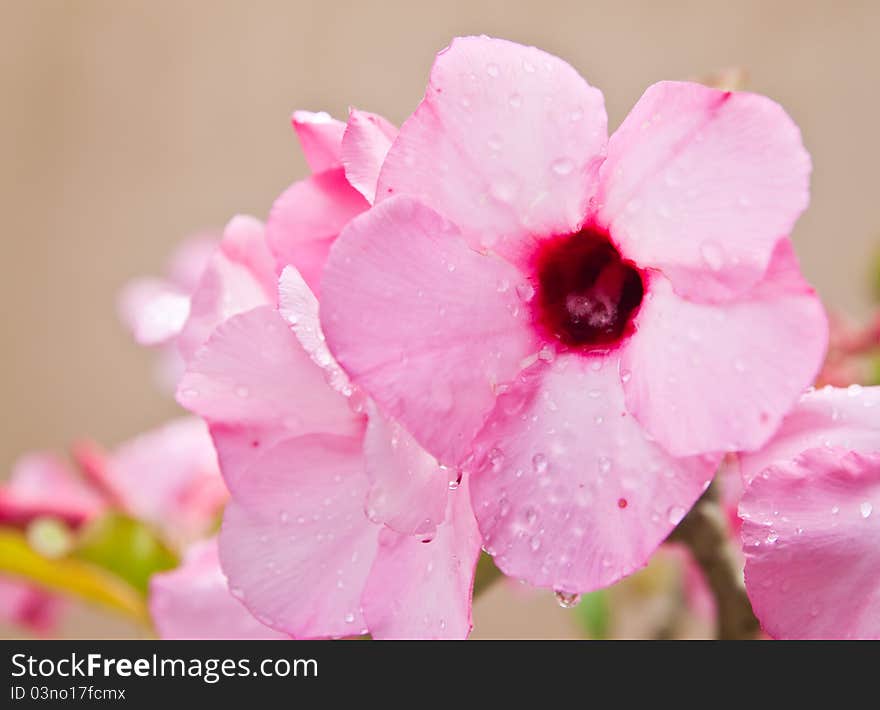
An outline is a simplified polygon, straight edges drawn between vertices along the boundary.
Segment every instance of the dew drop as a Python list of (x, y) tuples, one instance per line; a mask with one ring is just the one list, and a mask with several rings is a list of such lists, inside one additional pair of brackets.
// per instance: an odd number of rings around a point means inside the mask
[(545, 455), (541, 453), (536, 453), (532, 459), (533, 468), (535, 472), (540, 475), (546, 472), (548, 467), (547, 459)]
[(498, 473), (501, 471), (504, 461), (504, 455), (502, 451), (496, 447), (491, 450), (488, 455), (492, 468), (493, 472)]
[(710, 241), (702, 242), (700, 249), (701, 256), (706, 265), (713, 271), (718, 271), (723, 267), (725, 257), (722, 247), (714, 242)]
[(560, 591), (555, 591), (555, 597), (559, 606), (566, 609), (570, 609), (575, 607), (579, 604), (581, 597), (579, 594)]
[(235, 392), (238, 397), (243, 398), (247, 398), (250, 394), (249, 390), (246, 386), (240, 385), (235, 388)]
[(860, 504), (860, 511), (862, 518), (866, 519), (872, 514), (873, 508), (872, 503), (865, 501)]
[(678, 506), (672, 506), (668, 511), (667, 516), (668, 520), (671, 524), (675, 525), (679, 524), (684, 517), (686, 513), (685, 508)]
[(516, 108), (520, 107), (522, 104), (522, 96), (517, 93), (513, 93), (509, 98), (509, 103), (511, 107)]
[(350, 612), (345, 615), (344, 619), (346, 623), (353, 623), (355, 619), (355, 617), (353, 613)]
[(524, 302), (529, 302), (535, 297), (535, 288), (528, 282), (524, 282), (517, 285), (516, 290), (517, 296)]
[(486, 66), (486, 71), (489, 76), (494, 78), (499, 76), (500, 71), (498, 65), (493, 63), (491, 63)]
[(557, 175), (562, 176), (566, 176), (572, 173), (574, 169), (574, 165), (573, 161), (567, 158), (560, 158), (555, 160), (551, 164), (551, 170)]

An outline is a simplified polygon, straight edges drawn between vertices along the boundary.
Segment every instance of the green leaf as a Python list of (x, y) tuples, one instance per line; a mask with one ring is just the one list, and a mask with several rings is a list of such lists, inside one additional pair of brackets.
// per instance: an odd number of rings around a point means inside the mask
[(143, 595), (120, 579), (101, 568), (87, 562), (69, 558), (51, 558), (43, 556), (30, 547), (24, 534), (11, 528), (0, 528), (0, 572), (26, 580), (49, 590), (66, 593), (126, 614), (144, 622), (148, 622), (148, 615)]
[(582, 596), (579, 604), (575, 609), (579, 622), (590, 638), (600, 640), (607, 638), (610, 625), (610, 608), (607, 590), (598, 590)]
[(178, 558), (149, 527), (139, 521), (117, 513), (110, 513), (90, 523), (84, 531), (72, 556), (99, 566), (115, 574), (143, 594), (147, 594), (149, 579), (153, 574), (173, 568), (178, 565)]

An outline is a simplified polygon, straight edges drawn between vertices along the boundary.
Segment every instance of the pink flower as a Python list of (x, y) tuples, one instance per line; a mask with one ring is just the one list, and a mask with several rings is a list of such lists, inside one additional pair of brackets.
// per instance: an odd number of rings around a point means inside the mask
[(159, 636), (163, 639), (282, 639), (287, 637), (259, 623), (229, 592), (226, 579), (219, 565), (216, 537), (196, 544), (189, 548), (181, 566), (171, 571), (154, 575), (150, 582), (149, 607)]
[(663, 82), (650, 87), (609, 141), (602, 96), (563, 61), (535, 49), (485, 37), (458, 39), (436, 58), (425, 99), (401, 129), (380, 170), (375, 206), (349, 223), (331, 250), (321, 283), (321, 319), (330, 349), (351, 379), (445, 465), (468, 464), (475, 511), (486, 546), (505, 573), (572, 594), (607, 585), (640, 567), (705, 489), (724, 451), (756, 449), (766, 442), (819, 369), (826, 343), (827, 322), (817, 297), (801, 276), (787, 235), (807, 204), (810, 163), (796, 126), (778, 105), (762, 96), (713, 90), (696, 84)]
[(216, 236), (208, 231), (190, 237), (175, 250), (170, 260), (164, 277), (142, 277), (131, 280), (121, 291), (117, 305), (120, 318), (138, 344), (159, 349), (160, 354), (155, 374), (158, 384), (165, 389), (173, 389), (183, 370), (183, 364), (174, 342), (189, 317), (190, 305), (190, 295), (197, 285), (205, 266), (216, 247)]
[[(205, 424), (197, 419), (188, 417), (175, 420), (124, 443), (107, 454), (91, 443), (83, 442), (74, 447), (73, 456), (84, 477), (80, 477), (63, 461), (49, 453), (27, 454), (17, 462), (8, 481), (0, 487), (0, 524), (26, 529), (40, 518), (54, 518), (73, 528), (78, 528), (110, 511), (119, 511), (145, 522), (176, 547), (182, 548), (213, 529), (228, 495), (219, 472), (216, 455)], [(57, 620), (59, 609), (58, 595), (17, 580), (0, 580), (0, 603), (9, 619), (43, 633), (48, 632)]]
[(261, 622), (299, 638), (355, 635), (368, 631), (376, 638), (419, 637), (430, 638), (465, 637), (471, 628), (471, 587), (480, 544), (466, 483), (440, 467), (396, 424), (383, 418), (350, 384), (326, 349), (317, 319), (317, 300), (299, 274), (290, 266), (280, 278), (280, 311), (268, 305), (237, 315), (220, 326), (191, 362), (179, 390), (179, 401), (208, 420), (231, 496), (220, 537), (220, 557), (232, 592)]
[(744, 552), (746, 556), (745, 581), (754, 611), (766, 632), (776, 638), (880, 638), (880, 423), (880, 388), (852, 386), (846, 389), (825, 388), (806, 394), (768, 445), (758, 452), (740, 457), (746, 487), (740, 506)]
[(160, 380), (175, 387), (183, 373), (185, 363), (204, 342), (216, 326), (233, 315), (263, 304), (275, 302), (277, 287), (274, 260), (266, 245), (263, 224), (252, 217), (240, 215), (228, 222), (219, 241), (204, 237), (188, 240), (174, 253), (168, 279), (137, 279), (125, 287), (120, 298), (120, 314), (139, 344), (150, 346), (163, 346)]

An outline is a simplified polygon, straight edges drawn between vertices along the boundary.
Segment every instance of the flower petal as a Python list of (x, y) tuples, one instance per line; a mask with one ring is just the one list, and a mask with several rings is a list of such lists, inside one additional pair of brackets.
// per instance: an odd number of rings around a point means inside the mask
[(120, 318), (132, 334), (136, 342), (145, 346), (159, 345), (170, 340), (178, 334), (189, 316), (190, 302), (189, 296), (173, 284), (165, 280), (150, 278), (140, 278), (129, 282), (121, 292), (118, 305)]
[(517, 286), (525, 282), (513, 266), (498, 258), (477, 253), (468, 246), (453, 225), (428, 208), (409, 198), (399, 197), (382, 202), (349, 225), (333, 249), (325, 271), (321, 304), (321, 321), (330, 349), (354, 382), (372, 396), (387, 415), (400, 421), (421, 444), (446, 465), (454, 465), (468, 453), (470, 442), (494, 404), (496, 387), (516, 376), (524, 357), (538, 350)]
[(644, 302), (636, 320), (637, 332), (626, 345), (622, 358), (627, 406), (647, 431), (674, 455), (689, 455), (715, 451), (754, 450), (770, 438), (803, 391), (812, 383), (822, 363), (827, 343), (827, 321), (820, 300), (799, 275), (789, 241), (782, 240), (764, 281), (743, 299), (713, 305), (684, 300), (674, 292), (672, 284), (659, 274), (654, 274), (649, 285), (650, 297)]
[(552, 364), (539, 363), (528, 370), (520, 383), (499, 398), (498, 406), (475, 443), (475, 472), (470, 481), (474, 508), (486, 548), (502, 571), (535, 585), (579, 594), (608, 585), (641, 567), (707, 487), (721, 456), (675, 458), (649, 439), (625, 407), (616, 357), (569, 355), (560, 356)]
[(439, 465), (398, 423), (385, 419), (371, 402), (368, 406), (368, 423), (365, 436), (364, 447), (367, 474), (371, 482), (367, 503), (367, 516), (375, 522), (384, 524), (402, 535), (417, 535), (421, 538), (433, 536), (434, 532), (445, 516), (449, 478), (447, 470)]
[(190, 360), (218, 325), (232, 316), (262, 305), (275, 303), (277, 289), (272, 257), (266, 245), (263, 225), (253, 217), (237, 216), (230, 221), (225, 230), (222, 242), (208, 262), (197, 287), (192, 295), (188, 318), (177, 341), (178, 347), (185, 361)]
[(827, 387), (804, 394), (796, 406), (786, 418), (773, 438), (767, 445), (755, 452), (738, 456), (740, 470), (745, 481), (749, 481), (773, 463), (792, 459), (808, 449), (818, 447), (839, 447), (846, 450), (868, 453), (880, 450), (880, 387), (863, 387), (858, 384), (845, 389)]
[(397, 133), (397, 128), (380, 115), (352, 109), (342, 143), (342, 152), (341, 156), (347, 178), (351, 185), (359, 191), (369, 203), (374, 203), (377, 183), (381, 167)]
[(760, 280), (770, 262), (777, 239), (788, 234), (809, 200), (810, 158), (803, 146), (797, 126), (777, 103), (756, 94), (721, 91), (693, 83), (663, 82), (650, 86), (608, 143), (608, 157), (602, 167), (598, 217), (626, 256), (643, 267), (661, 268), (679, 293), (691, 299), (718, 300), (740, 294)]
[(319, 305), (316, 297), (297, 270), (289, 265), (283, 271), (279, 281), (279, 310), (296, 336), (303, 348), (315, 363), (325, 371), (330, 385), (347, 396), (353, 395), (353, 386), (348, 377), (335, 360), (329, 350), (319, 320)]
[(308, 166), (313, 173), (317, 173), (330, 169), (339, 167), (341, 163), (341, 146), (346, 124), (333, 118), (325, 112), (313, 112), (300, 110), (294, 112), (292, 118), (292, 124), (295, 130)]
[[(328, 386), (324, 371), (312, 361), (279, 313), (273, 307), (265, 306), (233, 317), (220, 326), (193, 359), (178, 389), (178, 400), (183, 406), (207, 419), (210, 423), (227, 425), (213, 428), (224, 477), (233, 492), (242, 466), (281, 438), (316, 432), (359, 435), (363, 430), (363, 416), (353, 412), (344, 396)], [(217, 438), (217, 431), (232, 436), (232, 441), (221, 442)], [(241, 455), (249, 446), (251, 456)]]
[(286, 636), (262, 624), (230, 593), (226, 578), (220, 567), (216, 537), (194, 545), (188, 550), (181, 566), (171, 571), (154, 575), (150, 581), (149, 607), (159, 638), (166, 640), (267, 640), (288, 638)]
[(265, 453), (243, 477), (241, 487), (228, 507), (220, 538), (221, 561), (232, 591), (263, 623), (301, 638), (355, 635), (366, 631), (361, 608), (361, 594), (377, 550), (380, 527), (368, 521), (363, 509), (368, 483), (364, 470), (360, 437), (309, 435), (286, 440)]
[(607, 121), (602, 93), (588, 85), (569, 64), (538, 49), (487, 37), (458, 38), (436, 57), (424, 101), (402, 127), (380, 174), (377, 201), (399, 194), (413, 195), (457, 224), (468, 243), (479, 249), (490, 249), (516, 259), (534, 238), (576, 232), (585, 218), (588, 201), (594, 192), (607, 138)]
[(219, 471), (216, 454), (205, 423), (195, 418), (181, 418), (137, 437), (119, 446), (107, 460), (102, 483), (130, 514), (157, 526), (176, 541), (188, 542), (211, 529), (228, 496)]
[(791, 461), (780, 461), (752, 480), (747, 487), (739, 510), (743, 520), (743, 542), (746, 555), (745, 579), (752, 606), (765, 631), (774, 637), (788, 639), (880, 639), (880, 496), (880, 453), (862, 454), (835, 448), (810, 449)]
[(293, 265), (299, 270), (313, 291), (318, 292), (322, 270), (329, 248), (344, 226), (355, 216), (367, 209), (369, 205), (362, 195), (350, 185), (341, 166), (294, 183), (275, 201), (268, 219), (266, 227), (268, 243), (275, 257), (278, 273), (287, 265)]
[(475, 567), (480, 553), (481, 540), (471, 508), (466, 483), (449, 494), (449, 506), (445, 522), (437, 528), (437, 535), (427, 544), (417, 537), (398, 534), (388, 529), (382, 531), (379, 550), (365, 589), (363, 598), (364, 614), (372, 636), (378, 639), (464, 639), (471, 630), (471, 600)]

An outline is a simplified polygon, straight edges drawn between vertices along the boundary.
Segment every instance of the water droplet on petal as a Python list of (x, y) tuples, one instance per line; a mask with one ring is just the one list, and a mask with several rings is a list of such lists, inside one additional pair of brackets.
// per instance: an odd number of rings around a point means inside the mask
[(562, 176), (566, 176), (572, 173), (575, 167), (573, 161), (567, 158), (561, 158), (554, 160), (551, 164), (551, 170), (557, 175)]
[(560, 607), (567, 609), (576, 607), (579, 603), (581, 598), (580, 594), (557, 591), (555, 593), (556, 600)]
[(707, 241), (702, 243), (700, 250), (701, 255), (706, 265), (713, 271), (719, 271), (724, 265), (725, 255), (721, 245), (711, 241)]
[(546, 472), (548, 467), (547, 459), (545, 455), (541, 453), (536, 453), (532, 459), (533, 468), (535, 472), (540, 475)]
[(491, 77), (498, 77), (500, 72), (498, 65), (493, 63), (489, 63), (486, 68), (487, 74)]
[(866, 519), (872, 514), (873, 508), (872, 503), (865, 501), (860, 504), (860, 512), (862, 517)]
[(678, 506), (672, 506), (668, 511), (667, 517), (669, 522), (674, 525), (678, 525), (684, 517), (687, 511), (682, 507)]

